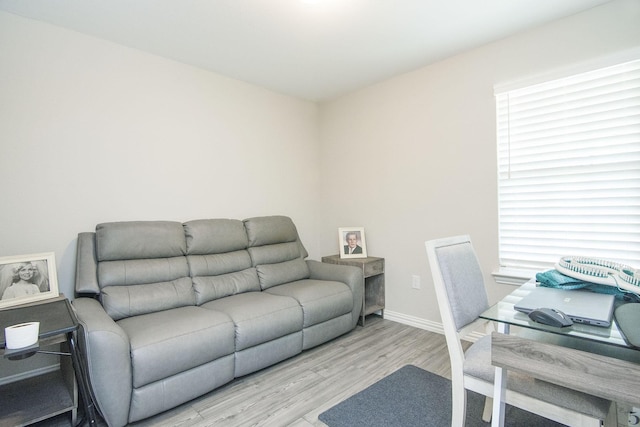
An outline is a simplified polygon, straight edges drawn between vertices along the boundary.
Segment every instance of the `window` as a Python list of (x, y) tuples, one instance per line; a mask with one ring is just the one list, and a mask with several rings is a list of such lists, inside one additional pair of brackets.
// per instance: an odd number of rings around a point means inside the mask
[(497, 119), (499, 215), (499, 253), (501, 269), (549, 269), (561, 256), (577, 255), (611, 259), (640, 269), (640, 59), (630, 62), (510, 91), (496, 92)]

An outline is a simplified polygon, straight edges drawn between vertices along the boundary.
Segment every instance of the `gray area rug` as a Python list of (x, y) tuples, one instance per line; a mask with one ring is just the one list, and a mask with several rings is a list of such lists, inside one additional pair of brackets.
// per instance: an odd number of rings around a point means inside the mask
[[(319, 419), (330, 427), (353, 427), (390, 426), (405, 427), (447, 427), (451, 425), (451, 381), (412, 365), (407, 365), (362, 391), (320, 414)], [(510, 426), (559, 427), (563, 425), (507, 405), (505, 425)], [(485, 427), (491, 425), (481, 420), (484, 399), (482, 396), (473, 392), (468, 392), (467, 403), (466, 427)]]

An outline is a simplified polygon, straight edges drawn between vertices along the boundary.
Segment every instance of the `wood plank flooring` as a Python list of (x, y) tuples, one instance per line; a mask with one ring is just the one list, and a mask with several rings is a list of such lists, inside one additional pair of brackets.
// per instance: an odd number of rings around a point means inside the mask
[[(355, 330), (330, 342), (266, 369), (238, 379), (208, 394), (159, 415), (131, 425), (131, 427), (161, 427), (176, 426), (203, 427), (207, 426), (238, 427), (250, 426), (297, 427), (326, 426), (318, 420), (318, 415), (341, 401), (358, 392), (405, 365), (412, 364), (450, 379), (450, 365), (444, 336), (388, 320), (372, 315), (367, 318), (365, 327), (358, 326)], [(53, 420), (39, 423), (40, 427), (65, 427), (69, 425), (67, 419), (59, 417)]]
[(216, 426), (234, 427), (239, 426), (294, 426), (298, 427), (325, 426), (318, 419), (318, 415), (348, 397), (362, 390), (392, 372), (407, 364), (413, 364), (444, 376), (449, 376), (449, 361), (444, 336), (382, 319), (377, 316), (369, 316), (364, 328), (359, 326), (352, 332), (317, 348), (305, 352), (293, 358), (261, 371), (238, 379), (223, 387), (178, 408), (139, 423), (134, 423), (134, 427), (161, 426), (191, 426), (195, 427)]
[[(159, 415), (131, 425), (128, 427), (204, 427), (209, 426), (226, 427), (264, 426), (283, 427), (325, 427), (318, 419), (319, 414), (360, 391), (405, 365), (411, 364), (450, 379), (450, 364), (444, 336), (372, 315), (367, 318), (366, 327), (359, 326), (351, 332), (330, 342), (266, 369), (238, 379), (208, 394)], [(69, 417), (65, 415), (35, 424), (36, 427), (70, 427)], [(627, 415), (631, 408), (624, 405), (617, 405), (618, 427), (627, 427)], [(106, 423), (100, 419), (97, 427), (106, 427)]]

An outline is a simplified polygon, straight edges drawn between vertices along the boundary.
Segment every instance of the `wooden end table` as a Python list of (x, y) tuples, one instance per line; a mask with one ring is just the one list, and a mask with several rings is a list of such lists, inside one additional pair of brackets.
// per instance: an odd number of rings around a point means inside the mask
[(360, 318), (361, 325), (365, 326), (365, 319), (367, 315), (380, 311), (381, 315), (383, 316), (385, 305), (385, 281), (384, 277), (385, 263), (384, 258), (374, 257), (341, 259), (339, 254), (322, 257), (322, 262), (333, 264), (354, 266), (362, 269), (364, 278), (364, 289), (362, 307)]

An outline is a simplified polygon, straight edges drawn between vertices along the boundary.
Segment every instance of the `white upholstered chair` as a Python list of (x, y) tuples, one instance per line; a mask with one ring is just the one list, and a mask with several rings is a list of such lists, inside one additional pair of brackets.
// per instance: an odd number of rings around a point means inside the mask
[[(483, 420), (490, 421), (495, 369), (491, 364), (491, 345), (490, 334), (484, 336), (471, 345), (465, 352), (460, 340), (478, 328), (479, 315), (489, 307), (483, 275), (469, 236), (456, 236), (426, 242), (426, 249), (431, 269), (451, 363), (452, 389), (452, 427), (464, 426), (466, 414), (466, 398), (468, 390), (487, 396)], [(508, 404), (570, 426), (602, 426), (612, 405), (610, 401), (541, 381), (509, 370), (505, 400)]]

